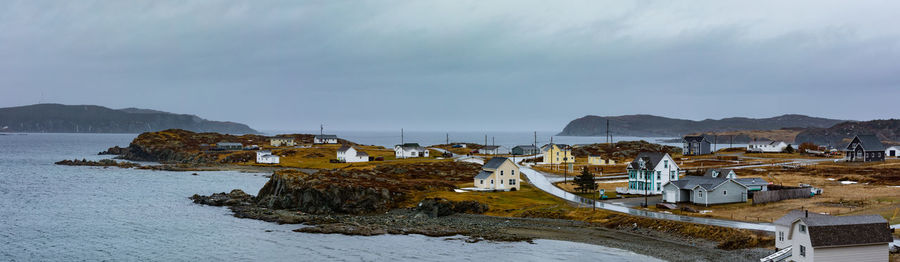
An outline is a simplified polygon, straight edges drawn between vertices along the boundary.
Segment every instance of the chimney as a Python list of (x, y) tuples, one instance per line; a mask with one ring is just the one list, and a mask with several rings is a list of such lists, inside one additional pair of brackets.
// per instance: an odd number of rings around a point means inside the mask
[(808, 210), (805, 210), (805, 217), (809, 218), (808, 217)]

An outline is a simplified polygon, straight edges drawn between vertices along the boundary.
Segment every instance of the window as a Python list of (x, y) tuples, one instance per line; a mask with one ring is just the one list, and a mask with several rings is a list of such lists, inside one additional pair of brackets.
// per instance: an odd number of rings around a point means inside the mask
[(516, 179), (510, 179), (509, 181), (509, 185), (515, 185), (516, 183)]
[(482, 180), (484, 179), (480, 180), (480, 184), (484, 184), (484, 180)]
[(662, 183), (656, 183), (656, 190), (660, 190), (661, 184)]
[(490, 181), (491, 185), (495, 184), (494, 183), (494, 181), (492, 178)]
[(778, 235), (779, 241), (784, 241), (784, 232), (782, 231), (777, 232), (779, 233)]
[(805, 246), (801, 245), (800, 246), (800, 256), (805, 257), (806, 257), (806, 250)]
[(799, 224), (799, 232), (804, 233), (806, 233), (806, 226), (801, 224), (800, 226)]
[(511, 170), (511, 175), (515, 175), (515, 170)]
[(668, 164), (669, 162), (670, 161), (666, 160), (664, 162), (664, 167), (667, 168), (668, 168)]
[(723, 195), (727, 195), (727, 191), (723, 190)]
[(657, 171), (656, 175), (656, 179), (659, 180), (661, 180), (661, 171)]
[(503, 179), (499, 180), (499, 184), (503, 185), (501, 184), (503, 184), (503, 180), (501, 180)]
[(703, 196), (703, 191), (698, 191), (698, 196), (702, 198)]
[(502, 169), (500, 172), (501, 177), (503, 174), (504, 176), (504, 172)]

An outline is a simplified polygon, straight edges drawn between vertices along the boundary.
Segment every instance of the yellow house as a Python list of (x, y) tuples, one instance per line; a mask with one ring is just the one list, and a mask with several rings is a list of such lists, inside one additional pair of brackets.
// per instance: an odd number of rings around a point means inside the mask
[(270, 140), (270, 145), (274, 147), (287, 146), (294, 146), (296, 145), (295, 140), (293, 137), (275, 137), (271, 139)]
[(516, 191), (520, 189), (520, 174), (518, 166), (513, 163), (510, 159), (503, 157), (494, 157), (484, 164), (481, 171), (474, 177), (474, 184), (476, 188), (490, 190), (507, 190)]
[(602, 156), (596, 155), (590, 155), (588, 158), (588, 163), (591, 165), (614, 165), (616, 164), (615, 160), (609, 159), (603, 159)]
[(568, 145), (560, 144), (549, 144), (542, 147), (543, 159), (544, 164), (553, 164), (574, 163), (575, 159), (572, 154), (571, 149)]

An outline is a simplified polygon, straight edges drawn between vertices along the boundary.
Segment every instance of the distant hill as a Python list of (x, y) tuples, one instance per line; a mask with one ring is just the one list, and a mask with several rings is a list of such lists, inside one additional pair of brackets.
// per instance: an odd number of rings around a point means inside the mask
[(821, 145), (828, 145), (836, 147), (844, 146), (854, 135), (861, 134), (874, 134), (881, 140), (885, 142), (892, 142), (895, 144), (900, 141), (900, 120), (896, 119), (890, 119), (888, 120), (876, 120), (860, 122), (843, 122), (828, 128), (819, 128), (809, 129), (799, 133), (795, 139), (795, 143), (810, 142)]
[(169, 113), (155, 110), (131, 108), (117, 110), (99, 106), (89, 105), (37, 104), (18, 107), (0, 108), (0, 132), (68, 133), (139, 133), (157, 131), (169, 129), (182, 129), (197, 132), (213, 132), (237, 134), (251, 134), (259, 132), (244, 124), (231, 122), (211, 121), (193, 115)]
[(606, 120), (610, 120), (610, 133), (616, 136), (659, 137), (678, 137), (686, 134), (712, 132), (738, 131), (745, 130), (773, 130), (787, 128), (827, 128), (844, 121), (840, 120), (812, 117), (801, 115), (785, 115), (769, 118), (763, 118), (757, 119), (740, 117), (726, 118), (718, 120), (708, 119), (700, 121), (677, 119), (648, 115), (600, 116), (589, 115), (572, 121), (557, 135), (570, 136), (604, 136), (606, 132)]

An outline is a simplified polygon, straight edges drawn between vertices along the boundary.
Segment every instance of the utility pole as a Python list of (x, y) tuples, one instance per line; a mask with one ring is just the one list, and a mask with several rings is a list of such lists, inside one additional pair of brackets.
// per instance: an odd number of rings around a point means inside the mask
[(609, 119), (607, 119), (606, 122), (606, 134), (607, 144), (610, 144), (611, 142), (611, 138), (609, 132)]
[(714, 155), (717, 150), (717, 134), (715, 134), (714, 137)]
[(322, 124), (320, 124), (320, 135), (324, 135), (324, 125)]
[(487, 143), (487, 137), (489, 136), (485, 135), (484, 147), (485, 146), (489, 145)]
[(535, 130), (534, 132), (534, 144), (532, 145), (536, 147), (537, 143), (537, 135)]
[(449, 141), (449, 133), (447, 133), (446, 136), (446, 144), (450, 145), (448, 144), (450, 144)]
[(492, 137), (492, 146), (495, 145), (495, 137), (492, 136), (491, 139)]
[(404, 131), (402, 127), (401, 130), (401, 145), (404, 144), (405, 140), (404, 142)]

